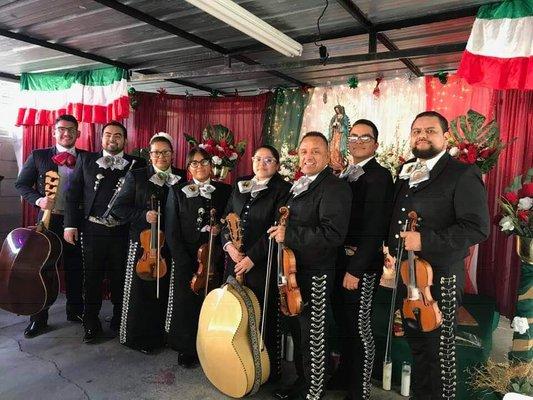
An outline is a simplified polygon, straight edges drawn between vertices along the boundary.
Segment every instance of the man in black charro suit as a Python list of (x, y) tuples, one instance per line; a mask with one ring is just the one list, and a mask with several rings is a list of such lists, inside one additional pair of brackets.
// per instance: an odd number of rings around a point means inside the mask
[(384, 260), (382, 246), (387, 237), (394, 184), (390, 172), (376, 161), (375, 154), (378, 147), (378, 129), (371, 121), (362, 119), (355, 122), (350, 130), (348, 141), (349, 150), (354, 160), (340, 175), (351, 187), (353, 196), (349, 228), (344, 245), (340, 249), (339, 259), (337, 266), (335, 286), (332, 299), (335, 319), (339, 328), (341, 348), (341, 359), (339, 367), (327, 386), (332, 389), (345, 389), (348, 393), (345, 400), (370, 399), (371, 379), (375, 348), (371, 325), (372, 301), (379, 282)]
[(327, 139), (320, 132), (309, 132), (303, 137), (298, 150), (301, 170), (305, 175), (294, 183), (288, 203), (291, 212), (286, 226), (274, 226), (268, 230), (278, 243), (283, 243), (294, 252), (297, 266), (297, 282), (300, 289), (304, 306), (299, 316), (289, 318), (289, 326), (295, 347), (295, 363), (298, 379), (289, 387), (276, 391), (275, 397), (279, 399), (320, 399), (324, 393), (324, 380), (328, 354), (327, 314), (329, 309), (329, 301), (333, 284), (338, 249), (344, 242), (348, 227), (352, 195), (349, 184), (335, 176), (328, 166), (329, 156)]
[[(456, 376), (455, 351), (456, 312), (461, 302), (464, 285), (464, 260), (469, 247), (486, 239), (489, 233), (489, 219), (486, 193), (479, 168), (475, 165), (464, 164), (453, 158), (446, 151), (448, 133), (448, 121), (437, 112), (428, 111), (417, 115), (411, 127), (411, 150), (416, 158), (404, 164), (395, 185), (394, 203), (388, 239), (389, 251), (395, 252), (400, 236), (405, 239), (404, 257), (409, 250), (429, 262), (433, 270), (432, 296), (437, 302), (442, 315), (442, 326), (431, 332), (422, 332), (404, 319), (404, 327), (414, 360), (412, 372), (412, 394), (416, 400), (455, 399)], [(415, 211), (420, 219), (418, 232), (400, 232), (410, 211)], [(406, 287), (400, 282), (399, 287), (400, 300), (406, 297)], [(387, 257), (388, 265), (394, 261), (394, 257)]]
[(131, 169), (145, 166), (145, 160), (125, 154), (124, 149), (127, 139), (127, 130), (120, 122), (112, 121), (103, 126), (102, 133), (102, 151), (98, 152), (80, 154), (74, 169), (71, 188), (67, 194), (66, 203), (64, 239), (74, 245), (80, 238), (83, 254), (84, 276), (83, 294), (84, 300), (83, 322), (85, 334), (84, 343), (92, 342), (102, 330), (98, 316), (102, 301), (102, 281), (106, 271), (110, 279), (111, 299), (113, 306), (113, 316), (110, 322), (110, 328), (114, 331), (119, 330), (128, 240), (128, 225), (119, 223), (111, 218), (103, 219), (118, 182)]
[[(61, 239), (63, 238), (63, 215), (65, 210), (66, 194), (71, 187), (71, 181), (73, 169), (76, 162), (76, 156), (86, 151), (75, 147), (75, 143), (80, 135), (76, 118), (71, 115), (61, 115), (56, 119), (53, 134), (56, 142), (55, 146), (49, 148), (34, 150), (24, 164), (15, 183), (16, 188), (24, 199), (30, 204), (37, 206), (40, 210), (38, 220), (42, 217), (43, 211), (47, 209), (51, 210), (51, 216), (49, 229)], [(65, 276), (67, 305), (66, 303), (67, 320), (74, 322), (81, 322), (83, 309), (82, 294), (82, 268), (81, 251), (79, 245), (73, 245), (62, 240), (63, 252), (61, 257)], [(30, 323), (24, 332), (25, 337), (32, 338), (44, 332), (47, 327), (48, 315), (48, 308), (30, 317)], [(59, 173), (60, 181), (55, 200), (45, 196), (45, 174), (51, 170)]]

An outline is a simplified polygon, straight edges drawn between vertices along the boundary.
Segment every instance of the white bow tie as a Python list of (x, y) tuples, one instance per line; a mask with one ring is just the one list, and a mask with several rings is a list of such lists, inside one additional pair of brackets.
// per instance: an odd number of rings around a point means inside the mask
[(398, 178), (403, 179), (409, 179), (409, 186), (412, 187), (418, 185), (418, 184), (427, 180), (430, 178), (430, 172), (425, 162), (413, 162), (404, 164)]
[(295, 182), (294, 182), (292, 188), (291, 186), (290, 192), (294, 194), (294, 196), (296, 196), (307, 190), (312, 181), (312, 179), (304, 175)]
[(238, 186), (240, 193), (251, 193), (251, 196), (255, 198), (259, 192), (268, 188), (266, 184), (260, 184), (256, 181), (254, 179), (250, 180), (246, 180), (240, 181), (238, 182)]
[(360, 165), (354, 164), (350, 164), (338, 177), (342, 179), (346, 177), (348, 182), (354, 182), (358, 180), (360, 176), (364, 175), (364, 171), (363, 169)]
[(211, 199), (211, 194), (217, 189), (213, 185), (209, 184), (190, 184), (182, 188), (182, 191), (186, 194), (187, 198), (201, 196), (208, 199)]
[(112, 170), (116, 169), (119, 170), (123, 170), (124, 168), (129, 162), (122, 157), (118, 156), (107, 155), (99, 158), (96, 162), (99, 167), (106, 169), (110, 168)]
[(153, 174), (149, 181), (159, 186), (162, 186), (166, 184), (168, 186), (172, 186), (177, 183), (178, 183), (181, 178), (180, 176), (175, 175), (171, 173), (162, 172), (158, 172), (154, 174)]

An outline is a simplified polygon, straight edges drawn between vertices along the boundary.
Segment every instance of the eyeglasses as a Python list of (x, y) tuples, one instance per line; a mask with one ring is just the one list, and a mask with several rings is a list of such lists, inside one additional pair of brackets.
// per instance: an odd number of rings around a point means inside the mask
[(77, 132), (77, 128), (73, 127), (64, 127), (58, 126), (60, 127), (56, 127), (56, 130), (60, 133), (62, 134), (67, 132), (73, 134)]
[(163, 151), (151, 151), (149, 152), (150, 156), (154, 158), (165, 157), (165, 158), (170, 156), (172, 153), (173, 152), (169, 150), (165, 150)]
[(262, 162), (263, 164), (270, 165), (278, 161), (275, 158), (271, 157), (264, 157), (254, 156), (253, 158), (252, 156), (252, 161), (255, 162), (259, 163)]
[(376, 139), (370, 135), (364, 135), (360, 136), (352, 135), (353, 136), (349, 136), (348, 139), (349, 143), (358, 143), (356, 142), (363, 143), (368, 143)]
[(208, 159), (204, 159), (200, 160), (194, 160), (189, 163), (189, 167), (190, 166), (193, 168), (198, 168), (200, 165), (206, 167), (204, 166), (209, 166), (211, 163), (212, 162)]

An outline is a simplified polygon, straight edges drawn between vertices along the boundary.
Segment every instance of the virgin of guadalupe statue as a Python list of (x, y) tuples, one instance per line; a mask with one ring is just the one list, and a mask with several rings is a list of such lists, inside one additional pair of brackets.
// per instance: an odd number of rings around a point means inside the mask
[(334, 106), (335, 114), (331, 119), (329, 126), (330, 156), (330, 161), (333, 166), (344, 166), (344, 159), (348, 151), (347, 145), (350, 126), (349, 118), (345, 113), (344, 107), (340, 105)]

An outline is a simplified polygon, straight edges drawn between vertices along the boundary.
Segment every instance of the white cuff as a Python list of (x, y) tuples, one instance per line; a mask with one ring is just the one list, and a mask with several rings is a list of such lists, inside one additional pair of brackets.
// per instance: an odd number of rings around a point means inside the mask
[(66, 227), (65, 226), (64, 231), (77, 231), (78, 229), (74, 227)]
[(39, 205), (40, 201), (45, 197), (41, 197), (39, 198), (35, 201), (35, 205), (39, 207), (40, 207)]

